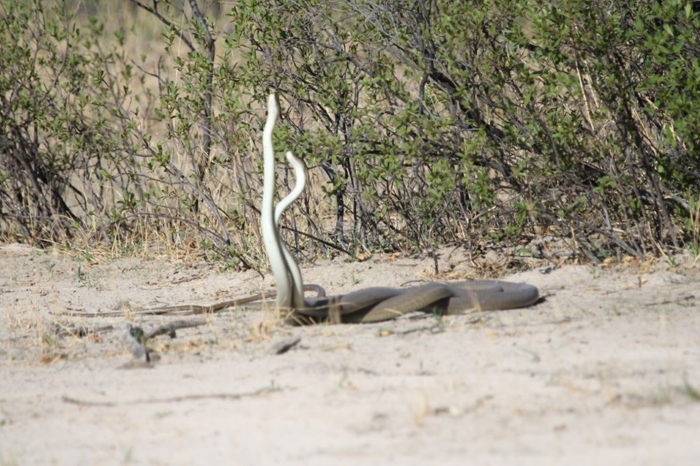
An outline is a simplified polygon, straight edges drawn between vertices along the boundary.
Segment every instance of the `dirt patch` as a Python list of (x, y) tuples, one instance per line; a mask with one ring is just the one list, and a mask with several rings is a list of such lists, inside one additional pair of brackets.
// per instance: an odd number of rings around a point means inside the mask
[[(193, 303), (207, 304), (268, 290), (272, 279), (253, 272), (221, 272), (209, 264), (186, 265), (154, 260), (124, 259), (102, 262), (51, 254), (18, 245), (0, 247), (0, 465), (63, 464), (353, 464), (540, 464), (696, 464), (700, 457), (700, 317), (700, 272), (692, 263), (676, 268), (644, 265), (602, 268), (584, 266), (542, 267), (506, 278), (536, 285), (546, 300), (529, 309), (448, 317), (413, 316), (382, 324), (293, 328), (278, 326), (270, 312), (235, 311), (206, 316), (206, 324), (155, 338), (148, 343), (156, 360), (151, 367), (122, 368), (132, 359), (121, 339), (125, 321), (148, 331), (180, 317), (128, 316), (130, 307)], [(325, 262), (303, 269), (307, 283), (321, 283), (331, 294), (376, 285), (400, 286), (433, 275), (434, 259), (373, 257), (361, 263)], [(437, 271), (450, 277), (478, 275), (470, 261), (451, 250), (441, 255)], [(58, 317), (54, 314), (67, 310), (125, 309), (127, 317), (99, 318)], [(275, 354), (281, 340), (300, 337), (284, 354)], [(76, 336), (64, 330), (78, 327), (89, 331)]]

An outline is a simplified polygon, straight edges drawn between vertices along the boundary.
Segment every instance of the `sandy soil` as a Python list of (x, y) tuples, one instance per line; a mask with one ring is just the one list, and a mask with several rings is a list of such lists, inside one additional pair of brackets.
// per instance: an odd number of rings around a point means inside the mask
[[(147, 330), (181, 317), (58, 318), (54, 314), (70, 309), (101, 310), (195, 302), (210, 303), (269, 289), (271, 278), (253, 273), (220, 272), (214, 265), (128, 259), (101, 262), (50, 254), (14, 244), (0, 247), (0, 465), (191, 464), (284, 465), (418, 465), (516, 465), (700, 465), (700, 270), (691, 260), (681, 267), (643, 264), (604, 267), (543, 265), (506, 278), (536, 284), (546, 300), (528, 309), (439, 318), (421, 315), (381, 324), (288, 328), (275, 323), (270, 312), (237, 311), (210, 315), (203, 326), (177, 331), (177, 337), (159, 336), (148, 343), (157, 360), (151, 368), (124, 368), (132, 359), (122, 340), (121, 326), (127, 319)], [(322, 283), (331, 294), (373, 285), (400, 285), (431, 276), (433, 259), (373, 257), (361, 263), (323, 262), (303, 269), (307, 283)], [(440, 260), (441, 279), (476, 276), (477, 272), (460, 252), (445, 250)], [(113, 324), (117, 329), (80, 336), (58, 336), (61, 328), (84, 326), (94, 330)], [(301, 337), (300, 343), (285, 354), (273, 354), (273, 344), (291, 336)]]

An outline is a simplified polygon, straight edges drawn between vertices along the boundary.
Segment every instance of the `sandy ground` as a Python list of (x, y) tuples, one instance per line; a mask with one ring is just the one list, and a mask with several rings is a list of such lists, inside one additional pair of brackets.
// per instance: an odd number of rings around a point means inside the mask
[[(18, 245), (0, 246), (0, 465), (223, 464), (248, 465), (385, 465), (499, 465), (695, 465), (700, 463), (700, 269), (691, 261), (680, 267), (631, 263), (624, 266), (542, 266), (507, 278), (537, 285), (546, 300), (528, 309), (439, 318), (421, 315), (375, 325), (344, 325), (291, 328), (275, 324), (271, 312), (235, 311), (208, 316), (204, 326), (177, 331), (177, 337), (160, 336), (148, 342), (157, 361), (149, 368), (124, 368), (133, 358), (124, 345), (120, 328), (127, 320), (148, 330), (181, 317), (58, 318), (54, 314), (70, 309), (102, 310), (154, 305), (215, 302), (268, 289), (272, 279), (253, 272), (221, 272), (211, 264), (181, 264), (131, 258), (103, 262), (47, 253)], [(335, 294), (371, 285), (401, 285), (431, 275), (433, 259), (373, 257), (361, 263), (321, 262), (303, 270), (307, 282), (321, 284)], [(444, 251), (440, 260), (441, 279), (474, 276), (469, 260), (454, 251)], [(117, 329), (80, 336), (58, 336), (57, 329), (73, 325), (96, 330), (113, 324)], [(274, 343), (297, 335), (302, 341), (285, 354), (273, 354)]]

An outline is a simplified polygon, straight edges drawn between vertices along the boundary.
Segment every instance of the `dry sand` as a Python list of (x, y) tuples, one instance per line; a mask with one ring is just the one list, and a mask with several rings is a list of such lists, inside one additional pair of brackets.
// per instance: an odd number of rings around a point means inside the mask
[[(249, 465), (419, 465), (698, 465), (700, 456), (700, 271), (692, 261), (680, 267), (640, 264), (614, 267), (544, 266), (505, 278), (535, 284), (546, 300), (528, 309), (439, 318), (421, 315), (381, 324), (288, 328), (274, 323), (270, 312), (236, 311), (208, 316), (205, 326), (177, 331), (177, 338), (157, 337), (149, 345), (158, 359), (151, 368), (121, 368), (133, 358), (122, 342), (120, 329), (83, 336), (57, 336), (54, 326), (121, 327), (128, 317), (98, 318), (57, 317), (51, 314), (69, 309), (103, 310), (151, 305), (216, 302), (268, 289), (272, 279), (253, 272), (222, 272), (208, 264), (185, 265), (156, 260), (122, 259), (102, 262), (51, 254), (15, 244), (0, 249), (0, 465), (222, 464)], [(394, 259), (376, 256), (362, 263), (322, 262), (303, 270), (307, 283), (321, 283), (332, 294), (367, 286), (401, 284), (426, 277), (434, 262), (426, 257)], [(446, 249), (439, 264), (449, 278), (476, 274), (464, 257)], [(131, 323), (149, 330), (178, 317), (131, 317)], [(275, 342), (295, 335), (302, 341), (283, 355), (270, 351)]]

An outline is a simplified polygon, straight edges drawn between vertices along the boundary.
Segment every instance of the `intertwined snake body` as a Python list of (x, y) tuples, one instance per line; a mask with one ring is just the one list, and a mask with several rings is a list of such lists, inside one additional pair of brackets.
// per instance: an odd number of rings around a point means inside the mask
[(529, 306), (539, 299), (538, 289), (532, 285), (493, 280), (484, 280), (453, 283), (431, 283), (406, 289), (383, 287), (374, 287), (358, 290), (341, 296), (305, 298), (303, 280), (296, 262), (281, 240), (279, 230), (279, 219), (285, 209), (295, 201), (304, 189), (306, 181), (306, 170), (303, 162), (290, 152), (285, 155), (295, 171), (296, 186), (274, 209), (275, 169), (275, 160), (272, 142), (272, 134), (279, 112), (276, 98), (274, 94), (268, 98), (268, 115), (263, 135), (264, 169), (264, 186), (262, 206), (262, 227), (263, 239), (277, 287), (276, 307), (287, 314), (287, 323), (300, 324), (328, 318), (333, 322), (351, 322), (366, 323), (383, 321), (416, 311), (436, 312), (442, 314), (456, 314), (471, 310), (502, 310)]

